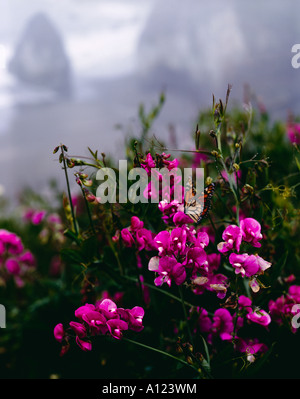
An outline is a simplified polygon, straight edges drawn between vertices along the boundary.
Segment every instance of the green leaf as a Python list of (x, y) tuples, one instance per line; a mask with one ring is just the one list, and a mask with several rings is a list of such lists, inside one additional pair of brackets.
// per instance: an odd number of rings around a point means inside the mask
[(210, 357), (208, 347), (206, 341), (202, 335), (200, 335), (200, 336), (202, 340), (205, 352), (206, 358), (207, 363), (209, 368), (210, 368)]
[(85, 262), (85, 260), (81, 253), (78, 250), (70, 249), (65, 248), (67, 249), (62, 249), (60, 254), (61, 256), (62, 261), (68, 264), (80, 264)]

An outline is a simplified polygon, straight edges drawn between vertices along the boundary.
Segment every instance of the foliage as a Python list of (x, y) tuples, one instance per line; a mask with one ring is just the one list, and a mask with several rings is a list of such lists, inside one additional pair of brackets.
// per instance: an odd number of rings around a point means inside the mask
[[(3, 205), (0, 229), (14, 234), (10, 239), (21, 240), (23, 246), (33, 254), (35, 261), (21, 278), (16, 270), (7, 268), (7, 258), (17, 259), (15, 253), (0, 248), (0, 301), (6, 308), (6, 328), (0, 330), (0, 370), (2, 378), (195, 378), (297, 378), (297, 362), (299, 354), (299, 332), (292, 326), (292, 305), (300, 303), (299, 194), (300, 155), (297, 140), (291, 140), (287, 132), (296, 122), (271, 122), (265, 109), (254, 109), (248, 104), (243, 108), (228, 109), (230, 86), (225, 101), (213, 99), (212, 109), (200, 111), (194, 131), (195, 148), (170, 150), (155, 137), (150, 137), (152, 124), (161, 111), (165, 99), (162, 93), (157, 105), (147, 114), (143, 106), (139, 108), (141, 127), (140, 136), (135, 131), (125, 147), (128, 169), (138, 166), (150, 173), (152, 168), (204, 167), (207, 184), (215, 182), (209, 215), (197, 225), (186, 219), (182, 206), (174, 202), (172, 209), (156, 203), (100, 203), (97, 197), (97, 171), (109, 166), (118, 174), (118, 167), (113, 160), (91, 149), (89, 158), (73, 159), (65, 145), (60, 145), (54, 149), (66, 178), (66, 190), (63, 194), (52, 184), (52, 200), (26, 189), (18, 207), (13, 213), (6, 213)], [(95, 304), (101, 324), (93, 325), (88, 316), (76, 317), (84, 304)], [(106, 326), (109, 319), (126, 321), (112, 330)], [(107, 315), (103, 303), (109, 304), (117, 316)], [(67, 332), (68, 323), (75, 320), (77, 324), (71, 332)], [(242, 260), (233, 258), (238, 254), (248, 254)], [(174, 235), (181, 248), (174, 246)]]

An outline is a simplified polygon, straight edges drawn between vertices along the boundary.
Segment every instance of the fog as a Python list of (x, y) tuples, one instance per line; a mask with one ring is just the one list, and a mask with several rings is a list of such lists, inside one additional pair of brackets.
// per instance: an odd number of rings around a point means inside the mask
[(262, 102), (274, 119), (285, 119), (290, 111), (299, 114), (299, 88), (300, 71), (291, 66), (292, 45), (300, 42), (300, 29), (297, 18), (300, 5), (293, 1), (251, 1), (231, 0), (227, 1), (175, 0), (0, 0), (0, 163), (1, 169), (0, 192), (14, 196), (27, 184), (43, 193), (51, 176), (62, 182), (63, 173), (52, 151), (57, 144), (65, 143), (72, 155), (87, 155), (87, 146), (119, 159), (124, 159), (124, 138), (130, 131), (139, 132), (137, 111), (140, 103), (144, 103), (146, 110), (155, 104), (161, 91), (165, 92), (166, 102), (151, 131), (158, 137), (168, 141), (170, 123), (174, 126), (177, 139), (181, 148), (192, 148), (191, 135), (199, 109), (210, 106), (213, 92), (217, 98), (225, 96), (228, 83), (232, 84), (231, 103), (242, 104), (245, 84), (249, 85), (254, 98)]

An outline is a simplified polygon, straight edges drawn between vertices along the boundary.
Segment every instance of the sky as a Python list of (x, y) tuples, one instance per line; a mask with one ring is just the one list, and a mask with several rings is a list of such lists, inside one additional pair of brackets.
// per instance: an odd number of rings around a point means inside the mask
[[(298, 93), (300, 70), (292, 68), (292, 45), (300, 42), (300, 25), (296, 22), (300, 9), (300, 3), (289, 0), (242, 1), (162, 0), (0, 0), (0, 167), (6, 171), (0, 182), (0, 192), (17, 193), (26, 183), (42, 190), (51, 176), (59, 179), (60, 171), (51, 150), (62, 141), (76, 154), (86, 154), (87, 145), (121, 159), (124, 154), (124, 138), (127, 131), (138, 131), (137, 110), (141, 101), (148, 108), (155, 104), (161, 91), (165, 91), (166, 103), (152, 130), (157, 136), (167, 140), (170, 124), (174, 125), (182, 147), (192, 148), (191, 136), (199, 109), (211, 105), (212, 94), (224, 98), (228, 83), (232, 84), (232, 101), (242, 104), (245, 85), (249, 85), (254, 97), (258, 98), (275, 118), (286, 118), (289, 111), (299, 113), (300, 102)], [(61, 44), (60, 50), (48, 50), (46, 45), (38, 54), (31, 53), (28, 40), (19, 62), (23, 62), (32, 72), (59, 67), (64, 61), (62, 52), (68, 61), (71, 90), (70, 96), (63, 96), (43, 81), (39, 86), (18, 79), (8, 67), (34, 18), (38, 14), (46, 16)], [(34, 35), (41, 41), (46, 36), (42, 29)], [(124, 129), (115, 129), (119, 123)]]

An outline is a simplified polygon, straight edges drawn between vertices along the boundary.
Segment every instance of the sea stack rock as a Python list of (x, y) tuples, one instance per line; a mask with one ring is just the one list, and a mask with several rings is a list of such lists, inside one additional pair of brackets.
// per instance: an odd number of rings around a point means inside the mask
[(21, 82), (36, 86), (47, 88), (66, 95), (70, 93), (71, 85), (71, 72), (70, 63), (66, 53), (61, 35), (48, 16), (42, 13), (38, 13), (30, 19), (17, 45), (12, 59), (9, 64), (9, 71)]

